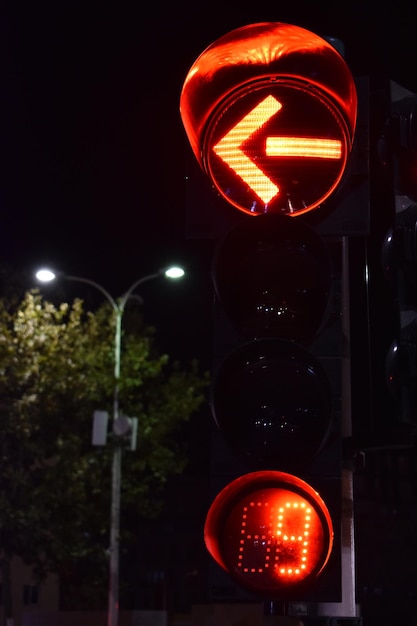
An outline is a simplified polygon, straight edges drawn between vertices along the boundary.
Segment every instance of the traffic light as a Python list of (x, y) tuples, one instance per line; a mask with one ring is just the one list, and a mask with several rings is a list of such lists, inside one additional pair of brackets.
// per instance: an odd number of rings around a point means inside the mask
[[(340, 249), (334, 241), (325, 242), (306, 222), (279, 213), (243, 218), (219, 243), (213, 259), (213, 279), (216, 301), (236, 333), (237, 343), (230, 349), (217, 348), (220, 357), (214, 372), (211, 393), (211, 407), (217, 430), (239, 464), (238, 476), (220, 473), (214, 477), (221, 491), (212, 504), (205, 525), (205, 539), (209, 552), (240, 586), (263, 597), (280, 599), (320, 597), (320, 589), (314, 583), (332, 555), (331, 582), (325, 579), (322, 597), (336, 601), (341, 593), (337, 550), (332, 554), (333, 542), (340, 548), (341, 458), (342, 331), (340, 311), (341, 286), (336, 263)], [(303, 510), (308, 510), (308, 520), (302, 517)], [(247, 567), (240, 566), (242, 558)]]
[(397, 303), (397, 331), (387, 355), (387, 383), (395, 400), (399, 422), (406, 425), (417, 426), (417, 240), (416, 236), (417, 224), (417, 95), (393, 82), (389, 83), (390, 108), (389, 115), (381, 142), (383, 161), (392, 184), (392, 225), (388, 232), (384, 243), (382, 260), (386, 276), (391, 285), (393, 296)]
[[(215, 343), (211, 405), (217, 435), (225, 445), (225, 456), (234, 455), (230, 465), (224, 458), (219, 461), (215, 496), (207, 516), (204, 531), (206, 547), (216, 563), (243, 589), (267, 600), (341, 601), (341, 488), (343, 423), (349, 420), (350, 382), (345, 364), (349, 355), (349, 283), (348, 260), (349, 237), (364, 237), (369, 227), (367, 143), (367, 81), (353, 78), (344, 59), (333, 43), (301, 27), (280, 23), (259, 23), (232, 30), (209, 46), (196, 60), (185, 78), (180, 101), (181, 116), (193, 155), (211, 188), (207, 219), (224, 224), (221, 213), (234, 213), (218, 240), (212, 263), (215, 322)], [(197, 200), (190, 210), (198, 211)]]

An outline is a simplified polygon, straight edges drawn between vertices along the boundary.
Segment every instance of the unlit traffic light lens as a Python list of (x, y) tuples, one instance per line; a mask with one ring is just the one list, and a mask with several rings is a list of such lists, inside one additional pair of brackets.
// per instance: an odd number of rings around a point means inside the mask
[(222, 362), (214, 377), (211, 396), (211, 407), (216, 424), (233, 453), (250, 468), (273, 468), (299, 471), (308, 465), (326, 441), (332, 422), (332, 392), (327, 376), (319, 362), (307, 351), (297, 344), (277, 339), (265, 339), (246, 343), (235, 350)]
[(327, 320), (328, 307), (332, 286), (332, 264), (329, 250), (316, 231), (303, 222), (284, 215), (267, 214), (257, 217), (244, 219), (220, 241), (213, 260), (212, 275), (216, 293), (226, 313), (240, 334), (247, 338), (276, 337), (292, 340), (305, 344), (315, 338)]

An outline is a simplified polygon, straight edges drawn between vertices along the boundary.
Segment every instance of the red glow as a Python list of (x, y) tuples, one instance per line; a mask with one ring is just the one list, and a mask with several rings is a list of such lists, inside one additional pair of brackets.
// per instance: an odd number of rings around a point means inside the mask
[(280, 472), (266, 471), (248, 474), (232, 482), (218, 495), (208, 513), (205, 529), (205, 537), (207, 548), (216, 561), (243, 586), (255, 592), (272, 596), (315, 579), (323, 569), (330, 555), (333, 539), (333, 530), (330, 516), (324, 503), (317, 492), (309, 485), (297, 477)]

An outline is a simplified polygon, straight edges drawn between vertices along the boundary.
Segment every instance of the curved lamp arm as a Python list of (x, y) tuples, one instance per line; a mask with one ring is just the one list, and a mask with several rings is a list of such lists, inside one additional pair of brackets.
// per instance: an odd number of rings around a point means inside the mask
[(116, 304), (120, 311), (123, 311), (127, 301), (137, 287), (145, 282), (155, 279), (164, 274), (166, 270), (158, 270), (160, 271), (142, 277), (133, 283), (129, 289), (123, 294), (119, 300), (118, 304)]
[(118, 310), (118, 305), (116, 301), (107, 290), (98, 283), (90, 279), (81, 277), (62, 274), (62, 278), (67, 280), (79, 282), (87, 284), (94, 287), (100, 291), (110, 303), (115, 311), (116, 313)]

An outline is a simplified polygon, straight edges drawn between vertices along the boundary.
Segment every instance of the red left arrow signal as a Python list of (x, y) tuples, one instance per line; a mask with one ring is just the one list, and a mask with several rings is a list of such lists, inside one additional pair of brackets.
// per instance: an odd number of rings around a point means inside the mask
[(273, 97), (269, 95), (227, 133), (213, 149), (218, 156), (248, 185), (265, 204), (271, 201), (279, 192), (279, 187), (270, 180), (241, 149), (242, 144), (254, 133), (260, 129), (266, 122), (282, 108), (282, 104)]
[[(273, 96), (268, 96), (237, 123), (213, 148), (214, 152), (244, 181), (262, 201), (266, 205), (280, 192), (279, 186), (270, 179), (245, 153), (242, 149), (242, 145), (256, 132), (260, 130), (275, 114), (281, 110), (283, 105)], [(267, 137), (265, 143), (265, 155), (271, 157), (293, 157), (331, 159), (340, 159), (342, 155), (342, 142), (338, 140), (281, 136), (283, 137)]]

